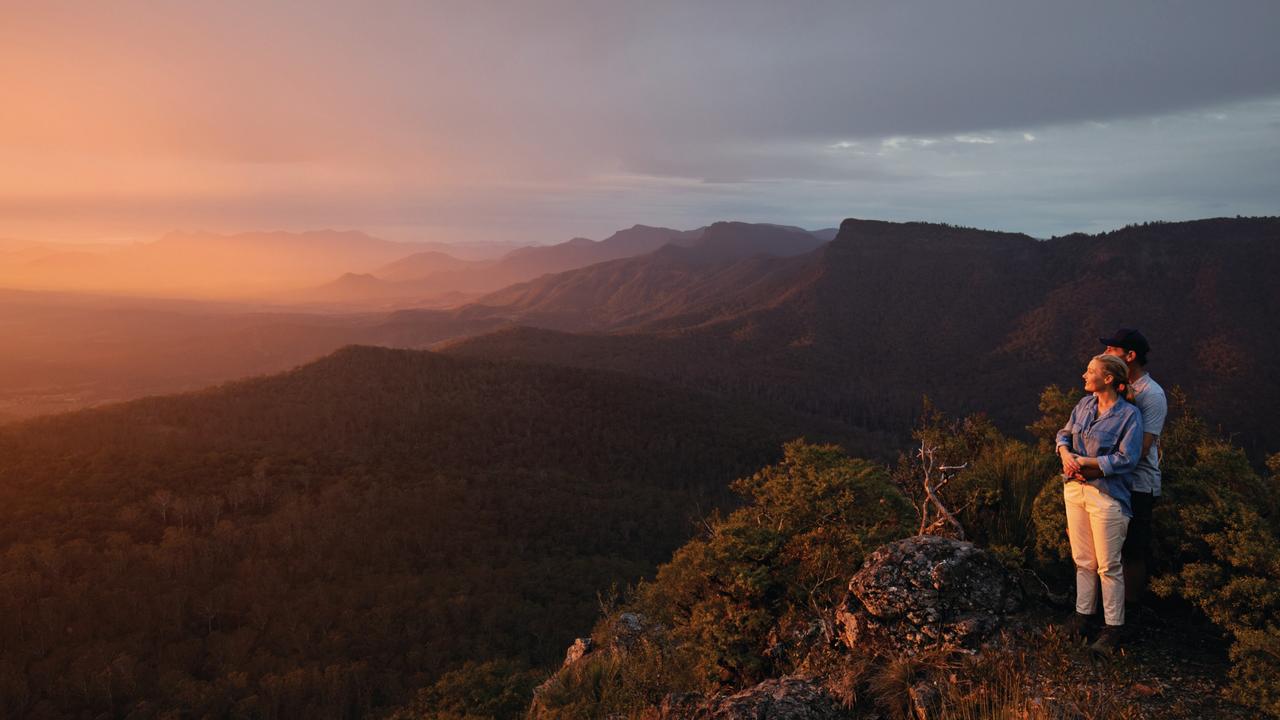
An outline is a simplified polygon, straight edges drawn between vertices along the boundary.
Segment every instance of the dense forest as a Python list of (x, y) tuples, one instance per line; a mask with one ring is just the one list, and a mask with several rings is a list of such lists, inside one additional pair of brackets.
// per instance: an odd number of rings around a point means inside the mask
[(839, 428), (630, 378), (582, 370), (460, 360), (419, 352), (351, 347), (296, 371), (185, 396), (150, 399), (5, 427), (0, 438), (0, 717), (358, 717), (405, 700), (408, 693), (466, 661), (503, 660), (523, 669), (558, 659), (564, 645), (598, 611), (598, 592), (636, 581), (692, 533), (694, 519), (727, 501), (726, 482), (772, 460), (785, 440), (804, 431), (868, 448), (873, 444)]

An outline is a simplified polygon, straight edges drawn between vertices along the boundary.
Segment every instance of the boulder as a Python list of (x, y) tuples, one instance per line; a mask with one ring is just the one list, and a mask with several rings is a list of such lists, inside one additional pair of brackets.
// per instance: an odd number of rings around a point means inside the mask
[(836, 624), (840, 639), (850, 648), (864, 652), (916, 654), (929, 648), (975, 652), (1004, 625), (1005, 616), (1020, 609), (1024, 597), (1019, 583), (994, 554), (967, 542), (936, 536), (917, 536), (883, 546), (871, 554), (849, 584), (849, 593), (836, 611)]
[(636, 613), (626, 612), (619, 614), (609, 631), (609, 639), (611, 644), (615, 649), (623, 651), (630, 651), (645, 635), (648, 630), (652, 629), (644, 616)]

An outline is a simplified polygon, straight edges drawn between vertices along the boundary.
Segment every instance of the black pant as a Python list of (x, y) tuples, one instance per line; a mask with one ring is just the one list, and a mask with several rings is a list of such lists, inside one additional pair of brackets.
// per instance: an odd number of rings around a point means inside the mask
[(1149, 561), (1152, 531), (1152, 513), (1156, 497), (1151, 493), (1133, 491), (1130, 500), (1133, 515), (1129, 524), (1127, 534), (1122, 550), (1122, 559), (1127, 562), (1136, 562), (1144, 565)]

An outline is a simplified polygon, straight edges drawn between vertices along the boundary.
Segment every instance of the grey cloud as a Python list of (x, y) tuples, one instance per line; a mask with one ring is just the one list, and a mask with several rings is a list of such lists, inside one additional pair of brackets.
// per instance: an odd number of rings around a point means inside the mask
[[(378, 193), (278, 186), (231, 199), (179, 201), (139, 198), (84, 209), (111, 219), (152, 216), (155, 223), (279, 226), (421, 226), (424, 232), (529, 233), (536, 239), (602, 234), (633, 222), (692, 226), (729, 217), (828, 227), (846, 215), (947, 221), (1049, 234), (1150, 218), (1150, 213), (1203, 213), (1217, 207), (1275, 213), (1279, 111), (1272, 98), (1280, 97), (1280, 4), (1271, 1), (989, 2), (580, 1), (458, 3), (229, 0), (223, 3), (82, 5), (75, 18), (95, 32), (75, 50), (86, 64), (126, 55), (149, 69), (148, 96), (160, 109), (179, 108), (180, 129), (164, 139), (164, 151), (247, 161), (305, 161), (344, 177), (375, 177)], [(34, 4), (7, 19), (12, 39), (53, 43), (68, 21)], [(441, 192), (436, 175), (458, 174), (457, 188)], [(891, 136), (910, 139), (890, 153), (880, 144)], [(956, 136), (990, 137), (994, 143), (956, 141)], [(1223, 120), (1190, 117), (1223, 112)]]
[(571, 14), (556, 32), (567, 44), (599, 32), (609, 36), (613, 23), (636, 22), (632, 36), (604, 52), (576, 88), (555, 88), (609, 100), (602, 112), (637, 132), (705, 138), (727, 134), (753, 138), (936, 133), (1154, 114), (1280, 92), (1280, 45), (1272, 40), (1280, 19), (1280, 6), (1266, 2), (1242, 3), (907, 3), (836, 3), (704, 3), (656, 6), (646, 18), (618, 17), (575, 23)]

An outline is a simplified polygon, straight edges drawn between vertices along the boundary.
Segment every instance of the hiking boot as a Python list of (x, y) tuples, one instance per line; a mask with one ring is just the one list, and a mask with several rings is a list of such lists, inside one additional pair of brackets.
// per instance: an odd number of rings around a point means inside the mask
[(1071, 617), (1066, 620), (1062, 625), (1065, 635), (1074, 641), (1078, 641), (1088, 636), (1094, 630), (1096, 623), (1094, 615), (1085, 615), (1078, 612), (1073, 612)]
[(1106, 625), (1099, 634), (1097, 639), (1090, 646), (1090, 650), (1095, 653), (1101, 655), (1108, 656), (1112, 655), (1119, 646), (1124, 632), (1124, 626), (1116, 626)]

